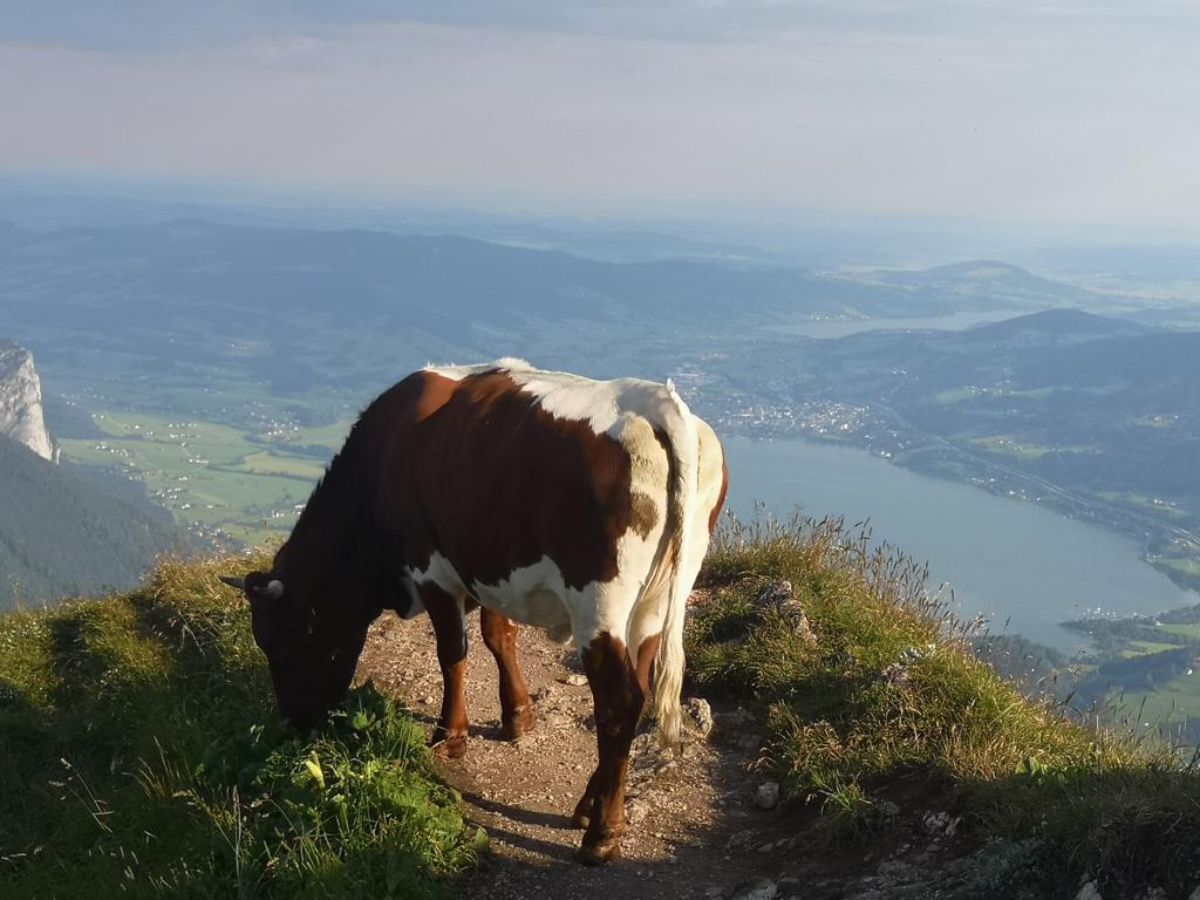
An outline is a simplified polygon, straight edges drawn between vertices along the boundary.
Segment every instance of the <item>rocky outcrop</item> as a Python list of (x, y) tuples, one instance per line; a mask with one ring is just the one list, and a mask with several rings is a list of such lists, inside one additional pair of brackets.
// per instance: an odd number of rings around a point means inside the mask
[(20, 443), (44, 459), (56, 461), (56, 451), (44, 421), (41, 381), (34, 366), (32, 355), (22, 347), (0, 340), (0, 434)]

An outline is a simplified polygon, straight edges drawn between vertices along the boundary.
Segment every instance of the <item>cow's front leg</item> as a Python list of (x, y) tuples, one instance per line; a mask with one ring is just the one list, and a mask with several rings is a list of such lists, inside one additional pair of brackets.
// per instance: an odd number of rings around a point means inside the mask
[(590, 864), (601, 864), (619, 855), (621, 838), (624, 831), (624, 797), (629, 751), (644, 701), (645, 695), (622, 642), (608, 634), (601, 634), (585, 648), (582, 658), (593, 694), (598, 745), (598, 765), (575, 812), (574, 822), (587, 825), (579, 855), (581, 860)]
[(516, 624), (499, 613), (484, 607), (480, 609), (480, 624), (484, 642), (494, 657), (498, 666), (500, 699), (502, 714), (502, 735), (505, 740), (515, 740), (531, 730), (535, 722), (527, 685), (518, 663), (516, 649), (518, 628)]
[(436, 754), (448, 758), (457, 758), (466, 751), (468, 736), (468, 721), (465, 694), (467, 639), (464, 602), (433, 585), (427, 583), (419, 588), (421, 598), (432, 622), (436, 638), (437, 655), (443, 679), (443, 698), (440, 716), (432, 738)]

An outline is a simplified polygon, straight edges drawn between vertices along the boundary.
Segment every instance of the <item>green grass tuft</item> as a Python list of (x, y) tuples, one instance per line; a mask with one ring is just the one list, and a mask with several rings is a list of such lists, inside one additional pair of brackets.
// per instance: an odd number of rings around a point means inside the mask
[(431, 762), (420, 727), (372, 688), (361, 688), (315, 735), (299, 738), (278, 721), (264, 662), (249, 633), (244, 603), (215, 579), (225, 566), (242, 570), (246, 559), (162, 564), (142, 590), (108, 599), (70, 602), (48, 611), (0, 617), (0, 877), (0, 896), (42, 897), (127, 896), (228, 897), (448, 897), (455, 874), (472, 864), (477, 848), (454, 794), (432, 777)]
[[(838, 520), (730, 525), (718, 535), (702, 580), (713, 598), (697, 608), (688, 632), (690, 675), (701, 687), (759, 705), (768, 728), (767, 761), (784, 781), (786, 794), (812, 812), (798, 824), (813, 840), (871, 834), (881, 826), (880, 803), (894, 796), (912, 817), (937, 808), (956, 810), (973, 841), (1034, 841), (1046, 865), (1010, 867), (1036, 889), (1069, 894), (1084, 872), (1120, 895), (1146, 884), (1169, 888), (1200, 878), (1200, 776), (1168, 749), (1081, 725), (1047, 702), (1031, 701), (970, 652), (967, 634), (926, 591), (926, 570), (887, 548), (873, 548), (868, 533), (849, 533)], [(756, 601), (765, 585), (788, 580), (816, 641), (773, 606)]]

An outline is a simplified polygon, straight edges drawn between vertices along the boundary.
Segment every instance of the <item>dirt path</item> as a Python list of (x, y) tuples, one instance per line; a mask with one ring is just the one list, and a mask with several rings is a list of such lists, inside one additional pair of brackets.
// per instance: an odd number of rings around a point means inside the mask
[[(923, 870), (930, 853), (914, 863), (878, 852), (859, 855), (852, 865), (830, 858), (812, 859), (789, 848), (787, 812), (761, 809), (754, 802), (755, 791), (767, 777), (754, 771), (763, 737), (752, 717), (742, 710), (713, 703), (715, 726), (708, 738), (690, 741), (679, 756), (662, 757), (649, 733), (635, 740), (622, 858), (603, 868), (590, 868), (573, 861), (582, 833), (569, 827), (569, 818), (597, 759), (590, 692), (581, 674), (572, 667), (574, 651), (550, 641), (537, 629), (521, 629), (520, 657), (539, 719), (535, 731), (516, 743), (500, 741), (496, 666), (478, 636), (477, 617), (472, 617), (468, 697), (472, 739), (465, 757), (442, 763), (444, 777), (463, 794), (469, 819), (488, 830), (491, 850), (462, 896), (484, 900), (637, 900), (641, 898), (766, 900), (927, 896), (913, 891), (891, 892), (906, 867)], [(431, 730), (442, 696), (431, 625), (425, 617), (405, 622), (388, 612), (373, 625), (359, 667), (359, 676), (405, 703)], [(888, 869), (882, 893), (879, 872)]]

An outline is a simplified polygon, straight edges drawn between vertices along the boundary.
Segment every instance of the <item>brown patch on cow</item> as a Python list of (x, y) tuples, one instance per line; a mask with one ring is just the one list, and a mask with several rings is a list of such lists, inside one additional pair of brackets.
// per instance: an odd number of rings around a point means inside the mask
[(598, 747), (598, 764), (574, 813), (573, 821), (587, 826), (579, 858), (588, 863), (603, 863), (619, 855), (621, 837), (624, 831), (624, 795), (630, 745), (644, 704), (645, 695), (623, 642), (605, 632), (596, 637), (582, 652), (582, 660), (593, 693)]
[[(498, 583), (515, 569), (537, 563), (546, 555), (557, 564), (568, 586), (579, 590), (591, 582), (612, 580), (618, 574), (617, 543), (631, 527), (644, 527), (645, 515), (638, 516), (631, 490), (631, 460), (623, 445), (606, 434), (595, 434), (587, 421), (559, 419), (542, 409), (536, 397), (522, 391), (505, 371), (492, 371), (464, 377), (451, 392), (434, 373), (421, 373), (420, 383), (400, 392), (409, 379), (386, 394), (364, 414), (360, 427), (388, 429), (386, 456), (379, 461), (384, 481), (376, 495), (377, 516), (394, 528), (407, 565), (424, 569), (434, 550), (451, 559), (464, 582)], [(418, 403), (434, 410), (422, 419), (412, 411)]]
[(419, 585), (418, 590), (434, 628), (438, 659), (443, 679), (443, 701), (437, 727), (433, 736), (439, 755), (450, 757), (460, 756), (465, 752), (468, 735), (468, 720), (465, 696), (465, 682), (467, 671), (467, 636), (464, 617), (455, 599), (433, 583)]
[(658, 520), (657, 508), (654, 500), (646, 494), (641, 492), (633, 492), (631, 498), (631, 527), (641, 538), (646, 539), (653, 530)]
[(498, 612), (482, 607), (480, 611), (480, 625), (484, 643), (492, 654), (498, 667), (500, 698), (502, 713), (502, 736), (507, 740), (515, 740), (531, 730), (535, 724), (527, 685), (517, 659), (517, 644), (518, 628), (516, 624)]
[(716, 503), (710, 512), (708, 526), (710, 534), (715, 530), (716, 524), (726, 499), (729, 483), (728, 468), (722, 452), (722, 483), (718, 498)]
[(417, 374), (421, 383), (421, 391), (415, 402), (415, 420), (420, 421), (425, 420), (443, 407), (451, 398), (459, 386), (459, 382), (431, 371), (423, 371)]
[(644, 639), (639, 646), (636, 664), (636, 675), (638, 684), (644, 695), (648, 695), (652, 669), (657, 656), (662, 636), (661, 632)]

